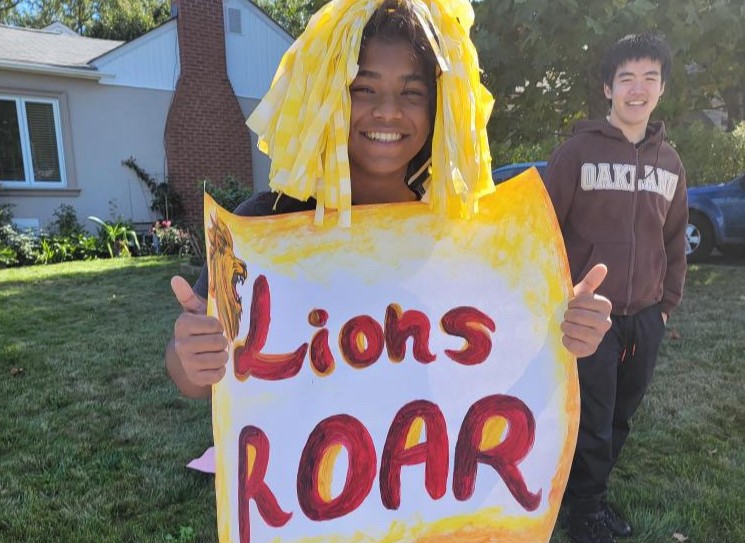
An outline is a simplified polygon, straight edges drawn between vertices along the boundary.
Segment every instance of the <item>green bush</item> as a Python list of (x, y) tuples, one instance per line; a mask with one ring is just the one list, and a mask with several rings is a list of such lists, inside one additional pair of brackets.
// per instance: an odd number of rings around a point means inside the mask
[(228, 175), (224, 179), (222, 183), (218, 184), (214, 183), (208, 179), (204, 179), (198, 182), (198, 188), (201, 193), (203, 187), (206, 192), (222, 207), (232, 212), (239, 204), (250, 197), (252, 193), (251, 189), (244, 183), (236, 177)]
[(139, 252), (140, 246), (138, 236), (131, 224), (121, 219), (115, 222), (104, 221), (97, 217), (91, 216), (88, 219), (99, 225), (99, 240), (102, 247), (105, 247), (110, 257), (127, 257), (132, 256), (132, 247), (136, 247)]
[(535, 143), (522, 143), (512, 147), (509, 142), (491, 143), (492, 161), (492, 167), (515, 163), (548, 160), (551, 152), (560, 142), (557, 138), (551, 138)]
[(28, 265), (36, 263), (39, 253), (39, 240), (33, 233), (27, 232), (19, 232), (10, 224), (0, 225), (0, 263), (5, 267), (20, 265)]
[(38, 254), (38, 241), (34, 235), (28, 232), (19, 232), (12, 223), (12, 219), (13, 215), (12, 211), (14, 204), (0, 204), (0, 267), (9, 267), (13, 266), (31, 264), (35, 262)]
[(50, 223), (50, 228), (53, 233), (63, 237), (67, 237), (84, 233), (84, 229), (82, 225), (79, 221), (75, 209), (70, 204), (61, 204), (54, 212), (54, 220)]
[(48, 264), (68, 261), (81, 260), (91, 260), (97, 258), (101, 251), (97, 238), (83, 233), (76, 233), (65, 236), (45, 235), (41, 237), (38, 257), (36, 262), (39, 264)]
[(686, 126), (670, 129), (670, 140), (680, 155), (685, 168), (688, 186), (694, 186), (721, 183), (729, 180), (739, 174), (745, 172), (745, 122), (739, 124), (733, 132), (723, 132), (717, 129), (708, 127), (702, 123), (698, 122)]
[(11, 266), (16, 265), (18, 261), (16, 252), (10, 247), (0, 242), (0, 268), (10, 267)]
[(0, 204), (0, 227), (2, 226), (11, 225), (12, 218), (13, 214), (12, 215), (12, 210), (14, 206), (13, 204)]

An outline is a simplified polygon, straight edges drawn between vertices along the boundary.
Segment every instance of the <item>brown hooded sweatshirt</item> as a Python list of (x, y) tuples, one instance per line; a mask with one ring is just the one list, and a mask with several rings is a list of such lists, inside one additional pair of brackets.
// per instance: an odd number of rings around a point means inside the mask
[(605, 120), (589, 120), (576, 123), (572, 136), (552, 153), (546, 174), (546, 183), (565, 241), (572, 277), (575, 284), (598, 262), (608, 266), (608, 275), (597, 292), (611, 300), (613, 306), (612, 314), (629, 315), (659, 302), (661, 311), (669, 314), (680, 303), (686, 270), (685, 233), (688, 217), (685, 172), (677, 152), (665, 141), (664, 125), (660, 122), (649, 123), (644, 141), (636, 145), (628, 141), (622, 132)]

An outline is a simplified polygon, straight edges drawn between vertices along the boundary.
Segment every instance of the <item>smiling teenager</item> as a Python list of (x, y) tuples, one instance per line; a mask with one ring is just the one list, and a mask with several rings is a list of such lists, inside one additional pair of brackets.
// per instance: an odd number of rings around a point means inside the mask
[(614, 536), (630, 536), (632, 527), (607, 503), (608, 478), (630, 430), (630, 420), (639, 405), (651, 379), (668, 315), (680, 303), (686, 270), (685, 245), (687, 210), (685, 171), (676, 151), (666, 142), (663, 122), (650, 122), (650, 117), (664, 91), (672, 57), (667, 46), (659, 37), (643, 34), (623, 37), (607, 53), (601, 66), (604, 95), (610, 102), (610, 111), (606, 119), (581, 121), (575, 125), (572, 137), (553, 152), (546, 173), (546, 182), (563, 234), (574, 280), (600, 261), (609, 265), (608, 277), (597, 291), (612, 300), (612, 325), (595, 354), (578, 359), (581, 402), (580, 431), (564, 502), (569, 511), (568, 528), (570, 538), (577, 543), (612, 543)]
[[(259, 216), (316, 209), (316, 220), (322, 220), (324, 207), (337, 208), (343, 224), (347, 206), (424, 200), (437, 212), (472, 212), (479, 197), (493, 191), (485, 126), (491, 109), (492, 98), (481, 84), (475, 50), (466, 32), (473, 20), (473, 11), (467, 0), (407, 0), (363, 1), (337, 0), (329, 3), (311, 19), (307, 28), (282, 61), (274, 85), (248, 122), (261, 135), (260, 147), (272, 155), (271, 192), (258, 193), (234, 210), (239, 215)], [(166, 351), (166, 370), (185, 396), (209, 398), (211, 386), (224, 377), (228, 343), (219, 319), (206, 315), (207, 273), (206, 267), (192, 289), (182, 277), (172, 278), (172, 289), (182, 308)], [(577, 357), (593, 353), (609, 325), (610, 301), (593, 293), (606, 274), (605, 266), (597, 265), (577, 285), (561, 325), (564, 345)], [(321, 80), (313, 89), (321, 108), (304, 107), (308, 98), (280, 80), (282, 74), (294, 74), (313, 74)], [(457, 49), (459, 68), (443, 76), (438, 57), (443, 54), (440, 45)], [(338, 47), (333, 51), (322, 49), (313, 35), (324, 32)], [(477, 127), (475, 138), (470, 124), (454, 122), (458, 115), (467, 115)], [(357, 42), (353, 31), (343, 32), (338, 28), (353, 29), (360, 21), (366, 21)], [(319, 138), (318, 127), (329, 127), (329, 138)], [(463, 178), (453, 177), (453, 171), (464, 172)], [(340, 43), (340, 35), (351, 41)]]

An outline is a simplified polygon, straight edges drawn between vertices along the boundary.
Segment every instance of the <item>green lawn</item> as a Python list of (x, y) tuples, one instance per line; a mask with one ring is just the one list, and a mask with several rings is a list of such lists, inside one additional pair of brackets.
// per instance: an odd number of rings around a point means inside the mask
[[(178, 310), (170, 292), (169, 277), (181, 269), (178, 259), (140, 258), (71, 263), (0, 271), (0, 473), (0, 542), (117, 542), (215, 541), (214, 495), (211, 477), (184, 468), (184, 464), (211, 443), (209, 404), (182, 399), (166, 377), (162, 362), (163, 348)], [(745, 260), (691, 266), (684, 305), (671, 321), (656, 375), (612, 482), (612, 500), (629, 516), (638, 533), (629, 543), (675, 541), (673, 534), (684, 536), (692, 543), (742, 543), (745, 536)], [(563, 543), (567, 540), (558, 532), (552, 542)]]

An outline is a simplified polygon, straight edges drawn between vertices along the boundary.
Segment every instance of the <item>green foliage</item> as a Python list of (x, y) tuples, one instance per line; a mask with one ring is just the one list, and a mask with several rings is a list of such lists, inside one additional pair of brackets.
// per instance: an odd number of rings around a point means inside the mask
[(62, 236), (49, 235), (40, 237), (40, 242), (39, 253), (37, 257), (36, 263), (41, 264), (49, 264), (77, 260), (91, 260), (97, 258), (101, 252), (96, 237), (80, 232)]
[(0, 225), (0, 266), (7, 267), (19, 265), (27, 265), (35, 263), (38, 257), (39, 251), (39, 240), (35, 234), (29, 231), (22, 232), (17, 230), (11, 223)]
[(132, 170), (140, 181), (141, 181), (147, 186), (151, 193), (153, 198), (150, 209), (166, 220), (179, 221), (183, 215), (183, 205), (180, 194), (175, 191), (167, 181), (159, 182), (138, 165), (133, 156), (121, 162), (122, 164)]
[(111, 0), (100, 3), (99, 17), (92, 22), (86, 35), (96, 38), (129, 41), (145, 33), (151, 29), (167, 21), (170, 17), (170, 2), (166, 0)]
[(107, 250), (110, 257), (128, 257), (132, 255), (131, 246), (136, 247), (139, 251), (140, 247), (137, 233), (129, 222), (119, 220), (112, 222), (104, 221), (97, 217), (91, 216), (88, 219), (99, 225), (99, 239), (101, 243)]
[(538, 143), (521, 143), (514, 146), (492, 142), (491, 146), (492, 162), (494, 167), (506, 164), (547, 160), (552, 150), (560, 142), (556, 139), (552, 138), (548, 138)]
[(699, 122), (670, 129), (670, 140), (679, 153), (685, 167), (688, 186), (704, 185), (725, 182), (739, 174), (745, 172), (745, 122), (741, 123), (733, 132), (729, 133), (706, 126)]
[(200, 192), (203, 186), (206, 192), (212, 196), (219, 205), (228, 210), (232, 211), (242, 202), (250, 197), (252, 193), (251, 189), (244, 183), (236, 177), (227, 175), (221, 184), (214, 183), (208, 179), (204, 179), (198, 182), (197, 185)]
[(578, 118), (606, 115), (607, 106), (598, 72), (599, 62), (606, 49), (619, 38), (629, 33), (652, 31), (664, 34), (674, 52), (673, 72), (666, 86), (665, 97), (654, 116), (674, 125), (691, 113), (709, 107), (713, 98), (724, 98), (733, 125), (745, 118), (743, 92), (745, 85), (745, 71), (741, 69), (741, 59), (745, 57), (745, 7), (742, 2), (733, 0), (658, 0), (616, 0), (612, 2), (598, 2), (594, 0), (523, 0), (519, 2), (505, 2), (501, 0), (482, 0), (473, 4), (477, 19), (473, 34), (484, 73), (484, 82), (495, 96), (496, 103), (489, 127), (490, 140), (501, 145), (515, 146), (521, 143), (535, 143), (565, 131)]
[(0, 22), (29, 28), (42, 28), (56, 21), (63, 23), (81, 35), (97, 38), (128, 41), (137, 37), (169, 19), (170, 15), (170, 8), (168, 0), (26, 0), (3, 13), (0, 9)]
[(329, 0), (256, 0), (255, 3), (265, 11), (281, 26), (294, 37), (299, 36), (303, 31), (310, 17), (325, 4)]
[(84, 229), (79, 221), (74, 207), (68, 204), (60, 204), (53, 214), (54, 218), (50, 225), (52, 233), (65, 237), (83, 233)]
[(15, 251), (14, 251), (12, 247), (5, 245), (0, 241), (0, 268), (9, 267), (18, 264), (17, 255)]
[(22, 0), (0, 0), (0, 17), (4, 17), (7, 13), (14, 9), (20, 2)]

